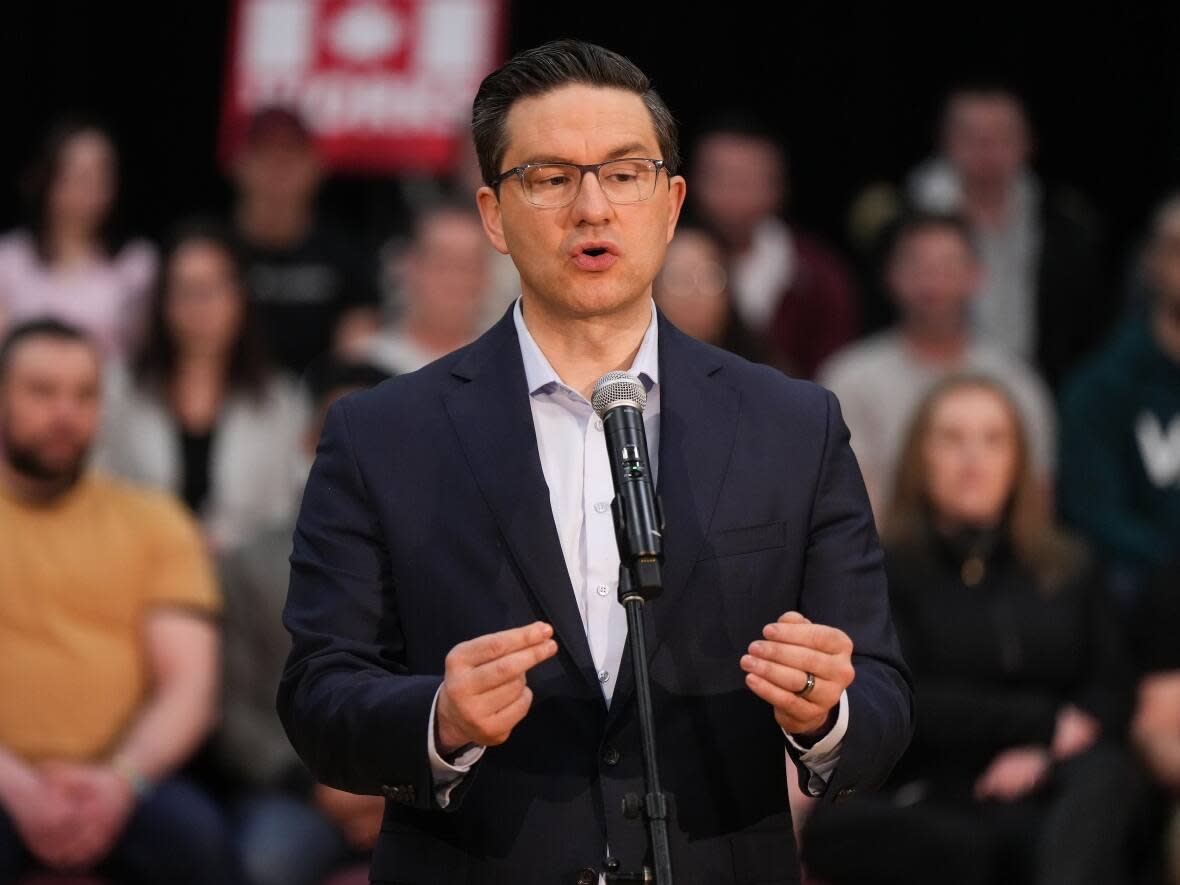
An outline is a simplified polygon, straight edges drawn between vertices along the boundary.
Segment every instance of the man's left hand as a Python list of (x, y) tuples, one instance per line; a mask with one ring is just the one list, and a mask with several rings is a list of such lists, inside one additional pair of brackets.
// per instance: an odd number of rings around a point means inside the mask
[(357, 795), (338, 790), (322, 784), (316, 784), (314, 792), (315, 805), (341, 829), (350, 845), (357, 851), (371, 851), (378, 838), (385, 806), (384, 799), (378, 796)]
[[(853, 642), (843, 631), (833, 627), (812, 623), (798, 612), (789, 611), (763, 629), (763, 639), (751, 643), (748, 654), (741, 657), (741, 668), (747, 672), (746, 683), (755, 694), (772, 705), (776, 721), (787, 732), (796, 737), (816, 737), (829, 728), (829, 714), (838, 705), (842, 693), (852, 683), (855, 674), (851, 661)], [(814, 676), (814, 686), (805, 698), (796, 694), (805, 687), (808, 672)]]
[(89, 868), (104, 859), (115, 845), (135, 807), (134, 793), (125, 778), (113, 769), (105, 766), (67, 762), (54, 762), (43, 766), (45, 779), (75, 802), (82, 822), (65, 853), (66, 866), (73, 868)]

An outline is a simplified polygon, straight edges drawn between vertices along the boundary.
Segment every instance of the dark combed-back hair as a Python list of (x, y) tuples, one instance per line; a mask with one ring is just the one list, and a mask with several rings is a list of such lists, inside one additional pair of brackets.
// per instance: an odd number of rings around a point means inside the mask
[(955, 102), (965, 98), (1001, 98), (1011, 101), (1020, 108), (1022, 114), (1027, 114), (1028, 99), (1017, 86), (1015, 82), (1002, 77), (988, 76), (976, 76), (958, 80), (946, 89), (942, 98), (942, 116), (943, 122)]
[(177, 254), (185, 247), (197, 243), (211, 245), (223, 254), (230, 264), (242, 305), (242, 321), (229, 356), (227, 381), (230, 389), (261, 398), (270, 374), (270, 362), (261, 340), (249, 291), (245, 261), (235, 239), (226, 227), (217, 221), (197, 218), (183, 222), (172, 235), (165, 250), (152, 303), (147, 334), (142, 345), (131, 361), (132, 373), (137, 383), (147, 389), (166, 391), (174, 379), (178, 366), (179, 348), (168, 325), (167, 304), (169, 277)]
[(84, 344), (97, 352), (93, 343), (86, 333), (77, 327), (52, 317), (42, 317), (25, 321), (12, 327), (0, 341), (0, 380), (6, 375), (16, 349), (25, 341), (36, 338), (47, 338), (59, 341), (74, 342)]
[(785, 163), (789, 157), (789, 147), (783, 137), (770, 126), (764, 116), (751, 108), (734, 106), (717, 111), (706, 117), (696, 133), (695, 141), (697, 145), (713, 136), (732, 136), (763, 143), (773, 148)]
[(885, 233), (887, 246), (885, 255), (892, 257), (903, 242), (917, 235), (931, 231), (947, 231), (961, 238), (968, 249), (974, 256), (979, 257), (979, 249), (976, 237), (968, 221), (960, 213), (937, 211), (908, 208), (889, 227)]
[(76, 138), (93, 132), (105, 139), (112, 147), (114, 185), (116, 190), (112, 204), (96, 232), (97, 242), (107, 257), (114, 257), (127, 240), (122, 228), (119, 210), (119, 163), (118, 152), (110, 129), (96, 117), (79, 115), (63, 118), (53, 125), (44, 138), (39, 152), (22, 180), (22, 189), (26, 207), (26, 221), (32, 235), (38, 255), (45, 263), (52, 260), (48, 238), (49, 218), (49, 203), (53, 187), (61, 173), (65, 151)]
[(489, 183), (500, 173), (499, 167), (507, 150), (506, 120), (512, 105), (520, 99), (541, 95), (567, 85), (576, 84), (624, 90), (640, 96), (651, 114), (662, 158), (669, 173), (674, 174), (680, 166), (677, 125), (670, 111), (643, 71), (622, 55), (595, 44), (564, 38), (519, 53), (483, 80), (473, 102), (472, 133), (483, 179)]

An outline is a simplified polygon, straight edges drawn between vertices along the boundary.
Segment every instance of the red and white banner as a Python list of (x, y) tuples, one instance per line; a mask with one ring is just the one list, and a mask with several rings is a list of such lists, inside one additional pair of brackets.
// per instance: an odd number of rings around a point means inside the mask
[(444, 170), (451, 160), (459, 133), (470, 118), (471, 102), (481, 79), (501, 62), (505, 0), (238, 0), (231, 24), (228, 71), (223, 109), (221, 143), (223, 159), (230, 155), (251, 112), (274, 104), (294, 109), (305, 119), (329, 168), (383, 172)]

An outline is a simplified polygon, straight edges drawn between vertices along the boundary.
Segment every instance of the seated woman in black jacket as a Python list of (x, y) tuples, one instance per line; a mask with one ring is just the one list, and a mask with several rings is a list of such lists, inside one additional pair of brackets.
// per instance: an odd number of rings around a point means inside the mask
[(899, 467), (895, 495), (883, 529), (894, 621), (915, 679), (916, 734), (882, 794), (868, 801), (816, 808), (803, 833), (802, 858), (811, 877), (833, 885), (856, 883), (1096, 883), (1115, 885), (1128, 880), (1125, 841), (1143, 782), (1123, 744), (1134, 684), (1120, 649), (1120, 631), (1105, 610), (1103, 588), (1084, 548), (1055, 528), (1029, 465), (1027, 440), (1012, 400), (998, 384), (981, 377), (958, 376), (937, 386), (917, 413)]

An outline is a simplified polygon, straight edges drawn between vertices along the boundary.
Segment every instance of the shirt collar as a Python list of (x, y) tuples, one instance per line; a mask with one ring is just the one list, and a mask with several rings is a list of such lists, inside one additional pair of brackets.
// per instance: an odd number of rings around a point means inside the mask
[[(526, 379), (530, 395), (540, 392), (546, 392), (554, 386), (565, 386), (532, 336), (524, 322), (520, 297), (513, 307), (513, 316), (523, 360)], [(651, 319), (629, 372), (637, 376), (649, 392), (658, 382), (659, 375), (658, 362), (658, 328), (656, 308), (653, 301), (651, 305)]]

